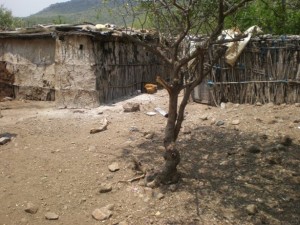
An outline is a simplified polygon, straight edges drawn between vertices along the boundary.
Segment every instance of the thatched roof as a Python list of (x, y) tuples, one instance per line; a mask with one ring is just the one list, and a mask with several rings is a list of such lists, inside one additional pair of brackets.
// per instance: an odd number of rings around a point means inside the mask
[(16, 38), (23, 39), (54, 37), (58, 34), (61, 35), (83, 35), (97, 37), (121, 37), (125, 34), (133, 36), (137, 36), (142, 39), (151, 40), (155, 39), (156, 35), (156, 32), (149, 30), (143, 30), (124, 28), (118, 28), (114, 25), (108, 24), (102, 25), (104, 24), (82, 24), (76, 25), (64, 24), (59, 25), (38, 25), (32, 28), (20, 28), (13, 31), (0, 31), (0, 39), (11, 38)]

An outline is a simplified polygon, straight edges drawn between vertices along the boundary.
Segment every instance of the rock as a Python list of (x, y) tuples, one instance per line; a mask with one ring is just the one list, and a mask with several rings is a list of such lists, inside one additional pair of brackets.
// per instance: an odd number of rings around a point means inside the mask
[(131, 126), (129, 129), (129, 131), (134, 132), (139, 132), (139, 129), (137, 127)]
[(287, 135), (286, 135), (280, 138), (280, 144), (284, 145), (285, 146), (290, 146), (292, 143), (292, 138), (291, 138)]
[(93, 211), (92, 213), (92, 217), (95, 219), (100, 221), (109, 219), (112, 215), (112, 211), (110, 210), (106, 207), (101, 207), (103, 208), (98, 208)]
[(276, 124), (278, 121), (274, 119), (270, 120), (266, 123), (270, 125), (272, 124)]
[(164, 146), (160, 146), (159, 145), (158, 150), (163, 151), (165, 151), (165, 147)]
[(199, 118), (203, 121), (208, 120), (208, 115), (206, 114), (203, 115)]
[(238, 120), (234, 120), (230, 123), (233, 125), (239, 125), (240, 123), (240, 121)]
[(253, 215), (257, 213), (258, 212), (257, 207), (256, 205), (252, 204), (251, 204), (247, 206), (246, 209), (246, 210), (249, 215)]
[(154, 133), (152, 132), (146, 132), (144, 135), (145, 138), (148, 139), (152, 139), (154, 137)]
[(256, 102), (255, 106), (262, 106), (262, 103), (260, 102)]
[(212, 118), (211, 121), (211, 123), (209, 124), (214, 125), (216, 122), (216, 118)]
[(112, 190), (112, 186), (110, 184), (104, 183), (100, 185), (99, 193), (106, 193), (111, 191)]
[(268, 139), (268, 135), (264, 134), (262, 134), (261, 136), (260, 134), (260, 139), (263, 140), (267, 140)]
[(161, 193), (157, 193), (156, 198), (160, 200), (164, 198), (165, 196), (165, 195)]
[(175, 192), (178, 188), (178, 184), (172, 184), (170, 185), (169, 186), (169, 190), (173, 192)]
[(12, 140), (11, 139), (10, 137), (1, 137), (0, 140), (0, 145), (3, 145)]
[(47, 212), (45, 215), (45, 218), (48, 220), (58, 220), (59, 218), (59, 216), (55, 213), (51, 212)]
[(155, 216), (160, 216), (161, 214), (161, 212), (157, 211), (155, 214)]
[(108, 166), (109, 171), (114, 172), (118, 171), (120, 169), (118, 163), (115, 162), (113, 163), (112, 164)]
[(11, 97), (5, 97), (4, 96), (3, 101), (12, 101), (14, 99)]
[(129, 102), (123, 105), (124, 112), (133, 112), (140, 111), (140, 105), (137, 103), (131, 103)]
[(24, 211), (28, 213), (33, 214), (37, 213), (38, 209), (38, 207), (32, 203), (30, 202), (28, 202), (26, 207)]
[(218, 121), (214, 124), (217, 126), (221, 126), (225, 124), (225, 122), (221, 120)]
[(297, 107), (300, 107), (300, 103), (295, 103), (296, 108)]
[[(300, 119), (296, 119), (292, 122), (295, 123), (300, 123)], [(0, 119), (1, 117), (1, 111), (0, 113)]]
[(249, 152), (252, 153), (257, 154), (257, 153), (261, 152), (261, 151), (260, 147), (255, 145), (251, 145), (248, 149)]
[(130, 224), (126, 221), (122, 221), (117, 224), (119, 225), (128, 225)]
[(220, 105), (221, 109), (225, 109), (226, 107), (226, 105), (223, 101)]
[(286, 146), (285, 146), (281, 144), (278, 144), (275, 146), (275, 150), (282, 151), (286, 151), (287, 150)]

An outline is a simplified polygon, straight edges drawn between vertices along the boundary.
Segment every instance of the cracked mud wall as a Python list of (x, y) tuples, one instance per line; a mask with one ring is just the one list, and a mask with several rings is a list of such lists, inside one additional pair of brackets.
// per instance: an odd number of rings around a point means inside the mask
[[(11, 85), (13, 86), (13, 94), (15, 98), (19, 99), (42, 100), (54, 100), (55, 76), (54, 58), (55, 54), (55, 41), (50, 37), (41, 39), (37, 38), (31, 39), (26, 39), (12, 38), (2, 39), (0, 49), (0, 60), (5, 67), (4, 69), (8, 75), (9, 74), (15, 78)], [(0, 76), (4, 76), (3, 71)], [(7, 95), (11, 95), (11, 93), (6, 93)]]
[(83, 107), (92, 108), (100, 105), (99, 98), (99, 94), (96, 90), (95, 59), (92, 40), (89, 36), (77, 35), (60, 35), (56, 40), (55, 65), (56, 76), (55, 80), (56, 86), (56, 105), (61, 108), (67, 107), (70, 108), (85, 108)]

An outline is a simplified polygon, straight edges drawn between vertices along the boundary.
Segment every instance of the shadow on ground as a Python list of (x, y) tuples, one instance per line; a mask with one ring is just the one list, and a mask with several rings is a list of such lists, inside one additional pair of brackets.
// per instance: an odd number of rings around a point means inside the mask
[[(200, 224), (204, 215), (212, 215), (219, 221), (225, 221), (230, 224), (300, 224), (300, 146), (296, 144), (268, 138), (267, 136), (241, 132), (224, 128), (208, 126), (201, 126), (191, 131), (191, 133), (183, 134), (179, 137), (178, 146), (181, 152), (181, 162), (179, 168), (181, 175), (181, 180), (177, 191), (171, 194), (175, 195), (180, 192), (187, 192), (194, 197), (188, 200), (182, 199), (182, 204), (186, 213), (193, 210), (197, 215), (194, 224)], [(162, 164), (162, 152), (158, 148), (161, 144), (162, 136), (157, 134), (153, 140), (146, 140), (138, 146), (137, 155), (141, 162), (155, 167)], [(178, 221), (167, 220), (165, 224), (185, 224), (185, 217)], [(128, 157), (131, 151), (126, 150), (123, 157)], [(166, 186), (161, 189), (167, 190)]]

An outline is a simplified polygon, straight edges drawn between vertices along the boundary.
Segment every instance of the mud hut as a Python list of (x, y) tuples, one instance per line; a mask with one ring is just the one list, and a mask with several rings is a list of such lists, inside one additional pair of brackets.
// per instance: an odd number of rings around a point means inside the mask
[(0, 32), (0, 97), (8, 96), (20, 99), (55, 101), (58, 107), (80, 108), (85, 107), (96, 107), (100, 105), (130, 94), (142, 89), (143, 83), (154, 82), (157, 74), (164, 74), (164, 68), (153, 54), (127, 40), (121, 34), (125, 32), (145, 38), (149, 41), (156, 41), (155, 36), (148, 32), (114, 30), (116, 28), (103, 27), (99, 29), (93, 25), (82, 25), (74, 26), (65, 25), (61, 26), (41, 26), (37, 28), (21, 30), (12, 32)]

